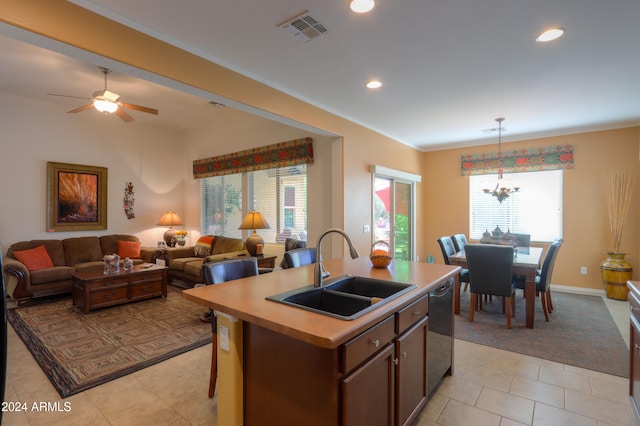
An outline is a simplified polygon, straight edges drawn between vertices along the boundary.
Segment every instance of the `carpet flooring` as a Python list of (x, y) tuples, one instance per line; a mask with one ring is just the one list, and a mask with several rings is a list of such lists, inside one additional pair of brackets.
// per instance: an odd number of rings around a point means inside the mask
[(67, 298), (47, 303), (8, 310), (8, 320), (32, 354), (55, 388), (63, 398), (126, 375), (211, 342), (211, 325), (198, 320), (204, 307), (184, 299), (179, 291), (169, 287), (167, 298), (158, 298), (94, 311), (85, 315)]
[(461, 293), (461, 315), (455, 315), (455, 330), (456, 338), (463, 340), (574, 366), (623, 377), (629, 377), (629, 350), (604, 302), (601, 297), (558, 292), (552, 292), (554, 310), (550, 315), (550, 322), (546, 322), (539, 298), (536, 299), (535, 329), (525, 328), (525, 301), (522, 295), (522, 290), (518, 290), (516, 297), (516, 317), (511, 329), (506, 329), (506, 318), (502, 313), (501, 297), (494, 297), (493, 302), (484, 305), (484, 311), (475, 313), (474, 322), (469, 322), (469, 291)]

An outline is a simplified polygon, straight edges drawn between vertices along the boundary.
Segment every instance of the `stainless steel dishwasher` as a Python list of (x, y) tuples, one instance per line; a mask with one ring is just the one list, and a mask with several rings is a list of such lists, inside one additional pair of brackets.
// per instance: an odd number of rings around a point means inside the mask
[(449, 279), (443, 283), (436, 289), (429, 293), (429, 324), (427, 346), (428, 382), (428, 393), (430, 397), (440, 384), (444, 376), (451, 374), (452, 368), (453, 340), (454, 321), (453, 314), (453, 279)]

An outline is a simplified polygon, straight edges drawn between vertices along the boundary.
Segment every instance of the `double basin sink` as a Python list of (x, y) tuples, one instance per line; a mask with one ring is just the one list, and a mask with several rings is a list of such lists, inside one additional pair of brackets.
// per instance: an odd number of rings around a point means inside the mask
[(331, 280), (327, 280), (323, 287), (318, 288), (307, 286), (268, 297), (265, 299), (344, 320), (353, 320), (414, 289), (416, 285), (348, 275)]

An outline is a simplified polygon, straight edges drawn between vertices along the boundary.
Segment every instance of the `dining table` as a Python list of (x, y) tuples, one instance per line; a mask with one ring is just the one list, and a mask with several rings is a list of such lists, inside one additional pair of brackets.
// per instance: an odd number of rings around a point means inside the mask
[[(537, 247), (518, 247), (514, 249), (513, 275), (525, 277), (526, 320), (526, 328), (534, 328), (536, 289), (536, 284), (535, 280), (537, 271), (540, 267), (540, 262), (543, 250), (543, 248)], [(453, 265), (457, 265), (468, 269), (465, 251), (462, 250), (449, 256), (449, 262)], [(454, 287), (454, 313), (460, 315), (460, 284)]]

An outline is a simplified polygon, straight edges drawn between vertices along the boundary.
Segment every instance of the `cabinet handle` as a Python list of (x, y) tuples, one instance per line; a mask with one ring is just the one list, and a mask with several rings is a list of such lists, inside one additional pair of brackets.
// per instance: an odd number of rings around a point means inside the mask
[(630, 307), (631, 312), (635, 312), (640, 311), (640, 308), (631, 306)]
[(114, 297), (116, 295), (114, 294), (105, 294), (104, 297), (104, 299), (110, 299)]
[(399, 360), (396, 358), (394, 358), (393, 361), (394, 365), (398, 365), (399, 364)]
[(370, 343), (374, 345), (375, 345), (376, 349), (378, 346), (379, 348), (380, 342), (377, 338), (376, 340), (369, 340)]
[(407, 352), (406, 351), (401, 353), (402, 357), (406, 359), (407, 355)]
[(419, 311), (413, 311), (414, 316), (419, 316), (421, 315), (421, 311), (417, 310)]
[(640, 351), (640, 345), (636, 344), (634, 346), (636, 351)]

